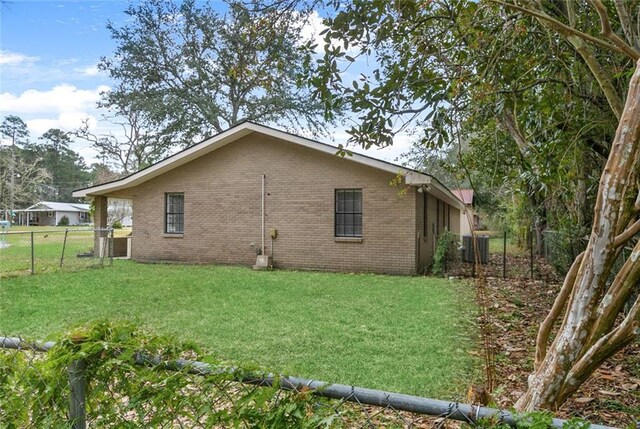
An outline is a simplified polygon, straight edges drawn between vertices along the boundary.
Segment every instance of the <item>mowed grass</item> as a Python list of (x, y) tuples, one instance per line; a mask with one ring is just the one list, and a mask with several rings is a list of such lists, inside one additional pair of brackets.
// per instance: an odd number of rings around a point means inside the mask
[(459, 399), (478, 373), (478, 363), (470, 352), (474, 347), (471, 324), (475, 310), (472, 286), (444, 279), (285, 271), (255, 271), (241, 267), (138, 264), (130, 261), (115, 261), (114, 266), (77, 272), (64, 272), (0, 279), (0, 335), (20, 335), (45, 340), (70, 326), (98, 319), (133, 321), (154, 332), (200, 343), (220, 358), (236, 363), (257, 365), (272, 371), (315, 379), (446, 399)]
[[(476, 236), (489, 236), (489, 250), (490, 254), (503, 254), (505, 249), (504, 244), (504, 233), (499, 231), (476, 231)], [(520, 247), (515, 243), (515, 239), (512, 235), (508, 235), (506, 241), (507, 242), (506, 251), (507, 255), (521, 255), (525, 254), (525, 250)]]

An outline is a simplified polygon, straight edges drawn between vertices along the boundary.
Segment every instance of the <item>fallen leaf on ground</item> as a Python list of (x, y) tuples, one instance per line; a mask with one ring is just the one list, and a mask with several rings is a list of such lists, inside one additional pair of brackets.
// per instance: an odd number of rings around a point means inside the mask
[(610, 396), (619, 396), (620, 394), (620, 393), (604, 390), (598, 390), (599, 393)]
[(523, 348), (518, 348), (510, 347), (506, 347), (506, 351), (511, 352), (515, 352), (524, 351), (527, 349)]

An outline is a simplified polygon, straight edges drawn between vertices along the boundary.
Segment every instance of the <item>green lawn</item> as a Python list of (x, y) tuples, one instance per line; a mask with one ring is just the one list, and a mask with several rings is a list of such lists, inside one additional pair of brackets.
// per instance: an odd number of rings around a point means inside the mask
[(478, 363), (469, 352), (474, 346), (471, 332), (475, 306), (471, 286), (445, 279), (285, 271), (254, 271), (241, 267), (138, 264), (130, 261), (115, 261), (113, 267), (0, 279), (0, 335), (19, 335), (43, 339), (72, 325), (97, 319), (128, 320), (136, 322), (153, 331), (199, 342), (221, 358), (238, 363), (252, 363), (273, 371), (309, 378), (447, 399), (458, 399), (478, 373)]
[[(489, 250), (490, 254), (503, 254), (504, 250), (504, 233), (500, 231), (476, 231), (477, 236), (489, 236)], [(507, 234), (507, 243), (506, 250), (507, 254), (512, 255), (521, 255), (525, 254), (525, 249), (523, 249), (516, 244), (515, 239), (512, 234)]]

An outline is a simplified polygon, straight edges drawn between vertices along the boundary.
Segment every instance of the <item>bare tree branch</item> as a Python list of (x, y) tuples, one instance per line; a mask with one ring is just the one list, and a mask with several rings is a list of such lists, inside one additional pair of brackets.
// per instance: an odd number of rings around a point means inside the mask
[(621, 53), (626, 53), (617, 46), (606, 42), (569, 26), (543, 12), (533, 10), (517, 5), (498, 0), (490, 0), (490, 1), (501, 5), (527, 14), (533, 16), (546, 22), (560, 32), (566, 35), (572, 34), (590, 42), (594, 44), (613, 51)]
[(623, 52), (635, 61), (640, 59), (640, 53), (628, 44), (617, 35), (612, 30), (607, 11), (601, 0), (589, 0), (596, 10), (600, 18), (601, 28), (601, 34), (609, 40)]
[(637, 50), (640, 50), (640, 42), (637, 35), (632, 28), (631, 19), (625, 4), (625, 0), (613, 0), (620, 22), (621, 26), (629, 44)]
[(621, 234), (616, 237), (614, 241), (613, 246), (617, 248), (623, 246), (633, 237), (640, 232), (640, 219), (639, 219), (629, 227)]

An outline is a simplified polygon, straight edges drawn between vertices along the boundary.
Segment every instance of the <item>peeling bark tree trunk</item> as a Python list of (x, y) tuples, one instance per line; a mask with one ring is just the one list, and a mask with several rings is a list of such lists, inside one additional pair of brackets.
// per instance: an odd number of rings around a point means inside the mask
[[(526, 411), (542, 408), (556, 409), (585, 381), (602, 362), (640, 336), (640, 298), (636, 300), (631, 310), (619, 325), (614, 324), (625, 303), (632, 294), (635, 285), (640, 279), (640, 245), (639, 243), (611, 282), (607, 282), (612, 274), (613, 265), (622, 248), (640, 229), (640, 199), (638, 195), (640, 120), (640, 61), (630, 82), (627, 99), (607, 162), (600, 179), (590, 239), (587, 248), (576, 263), (577, 270), (572, 268), (563, 287), (564, 296), (568, 297), (568, 302), (557, 301), (552, 312), (541, 326), (538, 340), (534, 372), (530, 375), (528, 389), (515, 405), (516, 409)], [(561, 314), (564, 307), (564, 318), (552, 344), (547, 348), (547, 341), (554, 322)]]

